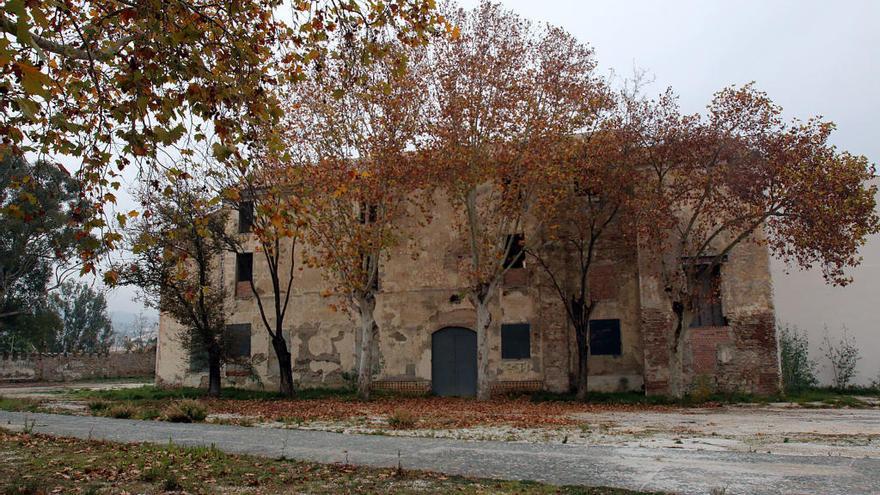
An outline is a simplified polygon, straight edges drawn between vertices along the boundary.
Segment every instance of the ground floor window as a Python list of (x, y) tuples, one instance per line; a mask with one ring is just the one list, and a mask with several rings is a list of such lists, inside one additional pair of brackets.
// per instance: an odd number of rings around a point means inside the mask
[(501, 329), (501, 337), (502, 359), (526, 359), (530, 358), (530, 325), (526, 323), (518, 324), (502, 324)]
[(593, 355), (621, 355), (621, 342), (620, 319), (602, 319), (600, 320), (590, 320), (590, 353)]

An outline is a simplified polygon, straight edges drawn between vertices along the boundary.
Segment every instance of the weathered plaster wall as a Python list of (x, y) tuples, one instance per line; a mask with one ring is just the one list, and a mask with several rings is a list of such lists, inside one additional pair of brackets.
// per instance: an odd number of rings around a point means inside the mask
[(9, 381), (68, 381), (101, 378), (134, 377), (152, 376), (156, 367), (156, 353), (151, 350), (143, 352), (96, 354), (0, 354), (0, 382)]
[[(377, 299), (376, 318), (380, 330), (376, 342), (377, 357), (374, 368), (377, 387), (405, 390), (430, 390), (432, 333), (449, 326), (474, 328), (475, 315), (458, 268), (468, 262), (467, 244), (452, 223), (452, 205), (437, 194), (431, 207), (432, 220), (427, 226), (415, 207), (401, 222), (404, 236), (380, 263), (380, 293)], [(620, 319), (622, 350), (621, 356), (590, 356), (590, 389), (603, 391), (640, 390), (645, 387), (649, 393), (663, 393), (667, 384), (669, 314), (653, 267), (630, 245), (616, 243), (601, 248), (590, 283), (598, 300), (593, 319)], [(510, 272), (491, 308), (490, 359), (495, 390), (542, 389), (563, 393), (571, 388), (575, 362), (574, 335), (566, 319), (564, 306), (541, 270), (527, 258), (525, 269)], [(725, 271), (724, 303), (732, 326), (716, 332), (688, 332), (687, 376), (715, 373), (717, 387), (730, 388), (741, 385), (750, 390), (769, 390), (776, 347), (765, 248), (752, 245), (735, 250)], [(300, 386), (339, 386), (352, 379), (356, 366), (357, 324), (339, 297), (323, 295), (331, 288), (319, 269), (298, 263), (305, 247), (300, 244), (297, 248), (295, 276), (284, 332), (294, 360), (294, 377)], [(235, 296), (235, 255), (227, 254), (220, 262), (221, 281), (228, 293), (228, 324), (251, 323), (251, 348), (254, 376), (227, 373), (227, 383), (247, 387), (277, 388), (278, 365), (253, 295)], [(175, 340), (177, 325), (163, 316), (160, 328), (158, 379), (167, 384), (205, 385), (206, 374), (190, 372), (188, 358)], [(530, 323), (531, 358), (521, 360), (501, 360), (500, 326), (505, 323)], [(273, 326), (271, 284), (262, 255), (253, 243), (255, 284)], [(573, 260), (563, 251), (551, 262), (565, 264)], [(290, 260), (290, 243), (282, 245), (282, 260)], [(290, 268), (282, 262), (282, 273)]]

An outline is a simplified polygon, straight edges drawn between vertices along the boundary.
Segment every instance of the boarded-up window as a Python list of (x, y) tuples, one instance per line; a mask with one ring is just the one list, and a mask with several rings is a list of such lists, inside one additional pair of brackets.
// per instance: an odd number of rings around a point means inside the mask
[(239, 233), (245, 233), (250, 232), (252, 228), (254, 220), (254, 205), (253, 201), (243, 201), (239, 207)]
[(236, 282), (246, 282), (252, 280), (253, 272), (253, 253), (240, 253), (236, 255)]
[(610, 355), (614, 356), (621, 355), (621, 342), (620, 319), (603, 319), (601, 320), (592, 320), (589, 322), (590, 326), (590, 353), (593, 355)]
[(720, 265), (714, 265), (711, 269), (707, 263), (694, 266), (693, 309), (693, 316), (690, 327), (726, 326), (727, 322), (723, 314), (721, 291), (721, 274)]
[(530, 325), (525, 322), (520, 324), (502, 324), (501, 329), (501, 341), (502, 359), (526, 359), (530, 358)]
[(226, 326), (226, 333), (227, 355), (231, 359), (244, 358), (250, 358), (251, 354), (251, 324), (232, 324)]
[(504, 264), (505, 268), (515, 269), (524, 267), (525, 254), (524, 249), (524, 238), (523, 234), (514, 234), (507, 236), (505, 245), (508, 247)]

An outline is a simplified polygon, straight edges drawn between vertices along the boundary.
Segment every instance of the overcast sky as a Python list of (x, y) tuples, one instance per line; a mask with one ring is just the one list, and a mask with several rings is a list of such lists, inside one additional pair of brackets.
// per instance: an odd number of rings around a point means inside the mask
[[(709, 1), (665, 1), (505, 0), (501, 3), (531, 20), (558, 24), (595, 48), (601, 71), (612, 70), (622, 78), (631, 75), (635, 67), (646, 70), (655, 78), (651, 90), (656, 93), (668, 86), (674, 87), (686, 112), (702, 111), (714, 92), (727, 85), (753, 81), (783, 108), (787, 117), (807, 118), (818, 114), (839, 124), (832, 141), (841, 148), (868, 156), (872, 162), (880, 161), (880, 90), (880, 1), (742, 0), (735, 2)], [(856, 273), (857, 284), (842, 291), (824, 288), (816, 273), (784, 275), (780, 266), (775, 267), (778, 316), (814, 331), (826, 323), (834, 329), (846, 323), (861, 342), (880, 349), (880, 319), (875, 311), (880, 303), (880, 292), (863, 279), (876, 278), (880, 241), (871, 244), (866, 268)], [(115, 310), (137, 311), (128, 292), (111, 295), (111, 305)], [(863, 379), (880, 369), (880, 358), (862, 360)], [(477, 6), (478, 0), (462, 0), (464, 7)], [(829, 312), (816, 312), (817, 307), (829, 308)]]

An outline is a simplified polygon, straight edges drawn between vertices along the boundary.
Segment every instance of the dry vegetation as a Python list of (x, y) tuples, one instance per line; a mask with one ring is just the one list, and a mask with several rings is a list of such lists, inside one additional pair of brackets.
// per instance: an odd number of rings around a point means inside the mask
[(631, 495), (636, 492), (606, 488), (559, 487), (534, 483), (471, 479), (418, 471), (360, 468), (348, 465), (327, 465), (279, 459), (275, 460), (226, 454), (214, 448), (188, 448), (171, 445), (157, 446), (142, 444), (129, 445), (27, 434), (13, 434), (0, 429), (0, 493), (11, 494), (84, 493), (92, 494), (103, 493), (258, 493), (262, 494), (285, 493), (457, 493), (472, 494), (507, 493), (530, 494), (584, 494)]

